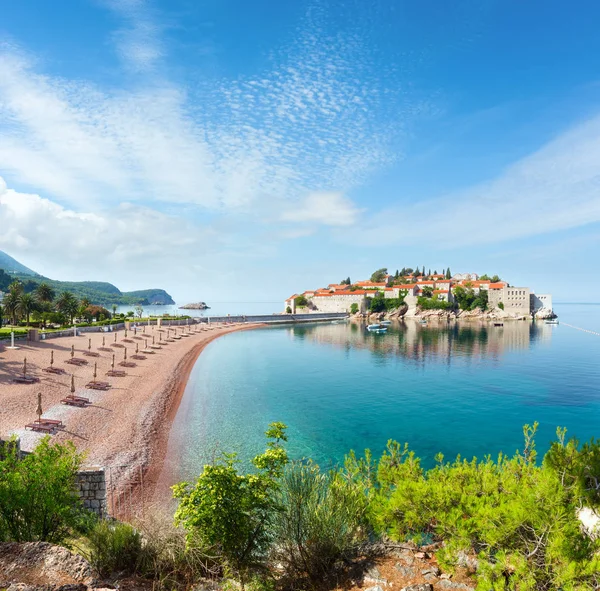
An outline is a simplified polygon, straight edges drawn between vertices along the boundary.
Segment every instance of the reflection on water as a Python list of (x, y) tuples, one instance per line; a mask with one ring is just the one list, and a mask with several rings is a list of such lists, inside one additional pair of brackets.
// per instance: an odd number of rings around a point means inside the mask
[(368, 333), (364, 325), (351, 323), (301, 325), (268, 328), (229, 334), (211, 343), (201, 355), (193, 371), (173, 429), (169, 445), (167, 468), (171, 479), (194, 477), (218, 449), (237, 452), (245, 464), (265, 447), (263, 433), (268, 423), (275, 420), (289, 424), (289, 451), (292, 458), (311, 457), (324, 466), (341, 462), (349, 449), (381, 451), (390, 437), (409, 444), (428, 466), (439, 451), (451, 458), (459, 453), (466, 457), (503, 452), (511, 454), (522, 445), (522, 425), (536, 421), (540, 423), (537, 448), (542, 455), (560, 425), (582, 440), (600, 436), (600, 337), (569, 328), (567, 323), (600, 332), (600, 307), (568, 306), (558, 311), (562, 324), (554, 326), (539, 322), (505, 322), (503, 328), (484, 323), (431, 322), (425, 326), (414, 320), (394, 323), (385, 335)]
[(366, 349), (378, 357), (399, 356), (411, 361), (422, 363), (429, 362), (451, 364), (463, 363), (470, 358), (499, 358), (503, 353), (524, 349), (528, 349), (543, 341), (549, 341), (552, 336), (552, 326), (539, 322), (529, 322), (517, 321), (504, 323), (504, 327), (497, 327), (487, 323), (456, 323), (437, 322), (423, 325), (411, 318), (405, 321), (395, 322), (388, 328), (388, 333), (369, 333), (365, 324), (351, 322), (348, 326), (341, 324), (315, 325), (300, 325), (290, 328), (290, 336), (295, 339), (308, 340), (317, 344), (334, 346), (349, 350), (353, 348)]

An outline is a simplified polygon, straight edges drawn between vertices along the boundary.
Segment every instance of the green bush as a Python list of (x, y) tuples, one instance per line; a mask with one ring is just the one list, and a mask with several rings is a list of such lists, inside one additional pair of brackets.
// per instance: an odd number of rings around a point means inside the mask
[(592, 541), (582, 533), (575, 511), (585, 503), (598, 502), (598, 498), (585, 490), (595, 486), (600, 455), (600, 444), (593, 442), (580, 449), (575, 442), (565, 444), (563, 430), (542, 465), (536, 465), (534, 438), (537, 425), (524, 427), (525, 441), (524, 451), (510, 458), (501, 454), (495, 461), (489, 456), (480, 461), (457, 458), (453, 463), (444, 462), (443, 456), (437, 456), (437, 467), (425, 472), (412, 452), (392, 441), (377, 464), (368, 454), (362, 461), (352, 455), (347, 458), (345, 474), (368, 492), (370, 520), (376, 530), (397, 540), (420, 539), (426, 536), (445, 542), (436, 557), (447, 568), (453, 569), (465, 553), (478, 558), (477, 576), (481, 589), (531, 591), (565, 589), (581, 591), (596, 588), (600, 582), (600, 540)]
[(197, 541), (205, 548), (211, 548), (224, 564), (227, 570), (240, 578), (242, 589), (253, 574), (265, 570), (267, 557), (270, 547), (271, 527), (277, 507), (275, 499), (279, 479), (287, 462), (287, 454), (280, 443), (287, 440), (285, 433), (286, 426), (281, 423), (272, 423), (266, 433), (269, 442), (265, 453), (254, 458), (253, 463), (257, 471), (252, 474), (241, 474), (237, 471), (235, 454), (224, 454), (219, 460), (206, 466), (194, 486), (182, 482), (174, 487), (174, 497), (180, 500), (174, 521), (186, 529), (191, 539)]
[(82, 553), (103, 578), (116, 573), (127, 575), (139, 573), (144, 571), (149, 561), (149, 553), (145, 551), (141, 533), (131, 525), (124, 523), (99, 520), (87, 535), (87, 546)]
[(437, 295), (432, 296), (434, 297), (429, 298), (421, 296), (417, 297), (417, 303), (420, 309), (425, 310), (453, 310), (453, 305), (449, 302), (439, 299)]
[(302, 582), (311, 587), (317, 587), (332, 574), (338, 561), (351, 558), (366, 537), (364, 528), (367, 500), (362, 491), (334, 473), (321, 473), (318, 466), (311, 464), (293, 463), (284, 473), (278, 498), (280, 509), (275, 516), (274, 531), (273, 558), (284, 567), (286, 576), (292, 579), (298, 587), (303, 588)]
[(356, 303), (352, 303), (350, 307), (350, 312), (351, 314), (355, 314), (358, 312), (359, 308), (358, 304)]
[(85, 512), (77, 492), (76, 475), (82, 461), (82, 457), (71, 442), (64, 444), (51, 444), (49, 438), (45, 437), (30, 455), (20, 458), (15, 446), (8, 446), (0, 462), (0, 540), (21, 542), (34, 541), (42, 541), (59, 544), (81, 527)]
[(503, 302), (499, 302), (498, 304), (498, 308), (501, 308), (499, 309), (504, 310), (504, 306)]

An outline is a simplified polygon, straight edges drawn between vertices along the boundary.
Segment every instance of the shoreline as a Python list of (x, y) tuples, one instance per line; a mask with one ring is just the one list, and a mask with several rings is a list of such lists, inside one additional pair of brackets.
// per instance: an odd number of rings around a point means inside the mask
[(237, 330), (216, 333), (206, 340), (197, 344), (183, 356), (173, 375), (174, 382), (164, 394), (168, 408), (165, 413), (160, 424), (160, 429), (157, 437), (153, 442), (154, 453), (150, 452), (152, 456), (148, 468), (144, 473), (145, 477), (145, 483), (149, 488), (148, 496), (154, 501), (160, 500), (161, 496), (160, 490), (171, 486), (160, 481), (163, 475), (171, 430), (185, 393), (191, 373), (200, 355), (208, 345), (221, 336), (226, 334), (259, 328), (265, 325), (258, 324), (237, 327)]
[[(186, 338), (179, 337), (135, 362), (135, 367), (118, 368), (127, 346), (129, 362), (136, 347), (144, 348), (144, 339), (161, 338), (157, 327), (148, 327), (148, 333), (138, 332), (137, 341), (131, 329), (126, 340), (124, 331), (109, 333), (92, 333), (31, 343), (19, 341), (17, 350), (0, 347), (0, 437), (15, 435), (20, 438), (23, 450), (31, 450), (44, 435), (24, 429), (25, 425), (35, 420), (38, 393), (42, 393), (43, 418), (63, 420), (65, 428), (52, 435), (52, 442), (63, 443), (70, 441), (86, 455), (83, 465), (105, 467), (107, 484), (107, 508), (112, 514), (124, 495), (131, 507), (132, 498), (141, 494), (146, 502), (154, 500), (156, 487), (166, 456), (168, 439), (191, 372), (199, 356), (207, 345), (222, 335), (261, 327), (261, 323), (207, 326), (198, 325)], [(90, 398), (90, 404), (82, 408), (61, 404), (62, 399), (70, 393), (71, 375), (75, 381), (76, 395)], [(12, 379), (22, 374), (23, 358), (27, 357), (27, 373), (39, 379), (36, 384), (15, 384)], [(111, 388), (106, 391), (87, 389), (84, 384), (92, 381), (96, 363), (98, 380), (110, 382)], [(105, 377), (115, 354), (115, 369), (126, 369), (126, 377)], [(51, 352), (54, 357), (54, 367), (66, 370), (64, 374), (50, 374), (43, 371), (49, 364)], [(68, 364), (72, 345), (75, 349), (75, 357), (86, 360), (87, 364), (79, 367)], [(103, 348), (103, 338), (111, 346)], [(184, 331), (179, 326), (177, 335)], [(97, 356), (85, 355), (89, 351)]]

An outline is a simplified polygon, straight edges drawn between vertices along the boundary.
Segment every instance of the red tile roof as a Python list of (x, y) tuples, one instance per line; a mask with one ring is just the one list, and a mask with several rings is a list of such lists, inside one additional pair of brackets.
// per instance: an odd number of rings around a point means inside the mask
[(490, 283), (489, 286), (490, 289), (501, 289), (505, 287), (507, 285), (503, 282), (499, 282), (495, 283)]

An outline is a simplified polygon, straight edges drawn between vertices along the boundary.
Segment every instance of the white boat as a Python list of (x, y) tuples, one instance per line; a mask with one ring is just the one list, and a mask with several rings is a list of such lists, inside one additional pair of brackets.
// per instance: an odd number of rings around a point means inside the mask
[(388, 320), (384, 320), (383, 322), (382, 320), (380, 324), (383, 326), (389, 326), (393, 323), (392, 322)]
[(387, 327), (382, 325), (383, 324), (373, 324), (367, 326), (367, 330), (370, 332), (383, 333), (387, 331)]
[(550, 320), (545, 320), (546, 325), (547, 324), (558, 325), (559, 323), (558, 319), (548, 319)]

